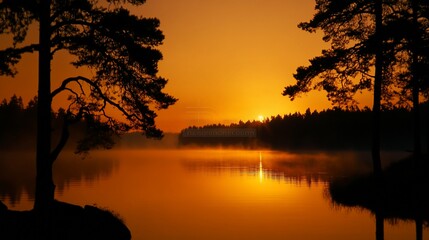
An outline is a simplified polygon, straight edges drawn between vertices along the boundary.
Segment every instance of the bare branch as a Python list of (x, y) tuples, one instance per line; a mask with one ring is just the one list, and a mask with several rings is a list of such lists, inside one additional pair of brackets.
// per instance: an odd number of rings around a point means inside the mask
[(79, 82), (80, 78), (84, 78), (82, 77), (73, 77), (63, 80), (63, 81), (60, 87), (59, 87), (53, 91), (52, 90), (51, 97), (52, 99), (57, 95), (63, 91), (66, 90), (68, 90), (72, 92), (76, 95), (79, 95), (73, 91), (69, 88), (67, 88), (67, 85), (72, 82), (76, 82), (79, 86), (82, 92), (83, 95), (84, 93), (84, 91), (82, 86)]
[(355, 70), (365, 76), (372, 78), (375, 78), (375, 76), (370, 74), (365, 71), (363, 71), (359, 69)]
[(65, 88), (64, 90), (66, 90), (70, 92), (76, 96), (76, 98), (79, 98), (79, 94), (77, 93), (73, 90), (69, 88)]
[(53, 164), (58, 157), (60, 153), (65, 146), (68, 140), (70, 135), (69, 128), (70, 125), (79, 121), (83, 118), (83, 115), (85, 108), (80, 108), (78, 114), (72, 120), (71, 115), (70, 111), (64, 116), (61, 137), (57, 145), (50, 155), (50, 160)]
[(81, 76), (77, 76), (75, 77), (71, 77), (64, 80), (59, 88), (55, 89), (51, 94), (51, 98), (53, 98), (58, 94), (63, 91), (67, 89), (67, 85), (72, 82), (77, 82), (82, 81), (86, 83), (91, 86), (97, 95), (98, 96), (105, 102), (109, 104), (121, 112), (128, 120), (136, 119), (139, 121), (143, 121), (143, 119), (142, 119), (135, 114), (130, 113), (123, 108), (120, 104), (115, 102), (107, 97), (103, 92), (101, 88), (95, 83), (89, 79), (85, 77)]

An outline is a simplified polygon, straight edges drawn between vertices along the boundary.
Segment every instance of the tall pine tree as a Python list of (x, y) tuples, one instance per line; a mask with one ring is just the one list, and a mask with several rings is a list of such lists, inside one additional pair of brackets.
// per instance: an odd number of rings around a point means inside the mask
[[(67, 125), (80, 120), (96, 123), (99, 133), (122, 133), (132, 129), (140, 130), (148, 136), (161, 137), (163, 133), (155, 125), (156, 114), (154, 109), (164, 109), (175, 103), (176, 99), (162, 91), (167, 82), (164, 78), (157, 76), (157, 62), (162, 59), (162, 54), (155, 48), (162, 43), (164, 38), (157, 19), (140, 17), (131, 14), (124, 6), (144, 4), (145, 0), (106, 0), (107, 4), (94, 0), (69, 0), (65, 1), (53, 0), (5, 0), (0, 3), (0, 34), (13, 36), (13, 44), (8, 48), (0, 51), (0, 74), (14, 76), (17, 72), (15, 66), (20, 60), (23, 53), (39, 52), (38, 65), (39, 70), (38, 83), (37, 157), (36, 155), (37, 169), (35, 209), (47, 209), (54, 200), (55, 187), (52, 177), (52, 166), (68, 137)], [(94, 76), (71, 76), (63, 81), (59, 88), (51, 90), (51, 63), (56, 53), (61, 50), (66, 51), (77, 59), (72, 64), (77, 67), (91, 68)], [(60, 93), (68, 93), (70, 101), (64, 118), (63, 139), (51, 150), (51, 103)], [(29, 29), (35, 21), (39, 25), (39, 42), (27, 45), (23, 44)], [(114, 118), (109, 112), (108, 108), (114, 108), (122, 114), (124, 120)], [(101, 139), (98, 143), (104, 144)]]

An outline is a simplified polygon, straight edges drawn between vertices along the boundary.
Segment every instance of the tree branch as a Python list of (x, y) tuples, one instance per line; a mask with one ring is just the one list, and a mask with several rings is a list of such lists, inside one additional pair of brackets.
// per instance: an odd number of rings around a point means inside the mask
[(15, 68), (13, 66), (17, 64), (21, 58), (22, 53), (30, 53), (39, 49), (39, 44), (32, 44), (27, 46), (19, 48), (8, 48), (1, 50), (0, 51), (0, 75), (5, 75), (14, 76), (17, 72)]
[(57, 145), (50, 155), (50, 159), (51, 163), (54, 163), (65, 146), (70, 136), (69, 127), (70, 125), (79, 121), (83, 118), (84, 108), (80, 108), (79, 112), (74, 119), (70, 119), (71, 114), (70, 112), (65, 115), (63, 121), (63, 125), (62, 130), (61, 137)]
[(362, 70), (358, 69), (357, 68), (357, 72), (361, 73), (361, 74), (370, 78), (375, 78), (375, 76), (368, 73)]
[(126, 118), (130, 120), (134, 118), (138, 120), (139, 121), (143, 121), (143, 119), (142, 119), (135, 114), (132, 114), (128, 112), (122, 107), (117, 103), (110, 99), (106, 96), (98, 85), (89, 79), (85, 77), (81, 76), (77, 76), (75, 77), (71, 77), (64, 80), (59, 88), (55, 89), (51, 94), (51, 98), (53, 98), (58, 94), (63, 91), (67, 89), (67, 85), (72, 82), (76, 82), (80, 85), (79, 81), (82, 81), (86, 83), (91, 86), (101, 99), (105, 102), (111, 105), (121, 112), (121, 113), (125, 115)]
[(39, 45), (40, 44), (32, 44), (19, 48), (7, 48), (3, 50), (0, 51), (1, 52), (7, 52), (17, 54), (27, 53), (31, 53), (35, 51), (38, 51)]
[(69, 21), (61, 21), (56, 24), (52, 26), (52, 32), (53, 32), (60, 29), (60, 28), (64, 26), (75, 25), (87, 26), (91, 27), (95, 25), (92, 23), (80, 20), (71, 20)]
[(78, 94), (69, 88), (68, 89), (67, 85), (72, 82), (76, 82), (79, 86), (82, 92), (83, 95), (84, 93), (84, 91), (82, 86), (79, 82), (80, 78), (84, 78), (79, 76), (80, 77), (74, 77), (68, 78), (64, 80), (63, 81), (60, 87), (59, 87), (53, 91), (52, 91), (51, 95), (51, 99), (52, 99), (57, 95), (63, 91), (66, 90), (71, 91), (73, 94), (78, 95)]
[(64, 116), (62, 131), (60, 140), (59, 141), (59, 142), (55, 148), (51, 153), (50, 156), (50, 160), (53, 164), (58, 157), (60, 153), (65, 146), (68, 140), (70, 135), (69, 130), (68, 128), (70, 123), (68, 121), (66, 116)]

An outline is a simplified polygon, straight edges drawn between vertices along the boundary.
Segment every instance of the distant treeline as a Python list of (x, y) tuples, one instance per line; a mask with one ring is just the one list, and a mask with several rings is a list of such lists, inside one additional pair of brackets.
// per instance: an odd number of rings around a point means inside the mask
[[(23, 98), (13, 95), (9, 101), (5, 99), (1, 101), (0, 106), (0, 150), (10, 149), (31, 149), (36, 147), (37, 117), (37, 99), (36, 97), (29, 101), (29, 103), (25, 106), (22, 99)], [(63, 117), (65, 113), (65, 109), (60, 109), (56, 112), (52, 111), (52, 130), (53, 138), (52, 144), (55, 145), (60, 137), (62, 124), (63, 124)], [(72, 133), (67, 146), (70, 147), (75, 147), (78, 140), (82, 139), (86, 131), (86, 126), (83, 122), (72, 125), (70, 132)]]
[[(217, 124), (200, 127), (190, 127), (181, 131), (178, 142), (182, 145), (225, 145), (240, 145), (251, 148), (263, 146), (278, 149), (350, 149), (363, 150), (371, 148), (371, 125), (372, 113), (369, 108), (351, 110), (331, 109), (319, 112), (308, 109), (305, 113), (295, 113), (282, 116), (278, 115), (262, 121), (251, 121), (235, 123), (228, 125)], [(386, 150), (391, 149), (408, 151), (412, 150), (413, 128), (412, 124), (413, 120), (411, 111), (404, 108), (396, 108), (382, 111), (381, 125), (382, 148)], [(429, 123), (428, 112), (428, 106), (426, 102), (422, 107), (422, 139), (425, 147), (428, 135), (427, 123)], [(229, 129), (233, 130), (229, 134), (225, 131)], [(254, 131), (254, 135), (248, 134)]]

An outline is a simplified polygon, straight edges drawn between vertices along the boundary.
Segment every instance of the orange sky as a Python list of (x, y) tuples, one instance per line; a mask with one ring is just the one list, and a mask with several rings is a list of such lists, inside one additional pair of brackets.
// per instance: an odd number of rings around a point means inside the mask
[[(167, 132), (177, 132), (190, 125), (201, 125), (211, 123), (229, 123), (241, 120), (257, 120), (259, 115), (268, 116), (312, 109), (322, 109), (330, 106), (323, 92), (309, 94), (292, 102), (280, 94), (286, 85), (294, 83), (292, 75), (298, 66), (308, 64), (308, 59), (318, 55), (328, 45), (321, 40), (321, 34), (310, 34), (297, 28), (297, 23), (309, 20), (314, 13), (314, 0), (159, 0), (147, 0), (146, 4), (141, 7), (133, 9), (134, 13), (150, 17), (157, 17), (161, 22), (161, 29), (166, 37), (164, 44), (160, 49), (165, 57), (159, 64), (159, 74), (170, 80), (165, 90), (180, 100), (167, 110), (160, 111), (157, 120), (157, 126)], [(25, 104), (37, 91), (37, 54), (25, 56), (18, 66), (19, 74), (13, 79), (0, 76), (0, 99), (9, 98), (15, 93), (24, 97)], [(69, 76), (78, 75), (79, 71), (68, 65), (70, 57), (61, 53), (56, 55), (52, 68), (53, 88), (59, 85), (59, 80)], [(55, 101), (54, 110), (61, 105), (61, 101)], [(3, 36), (1, 47), (6, 41)], [(35, 34), (30, 34), (35, 39)]]

